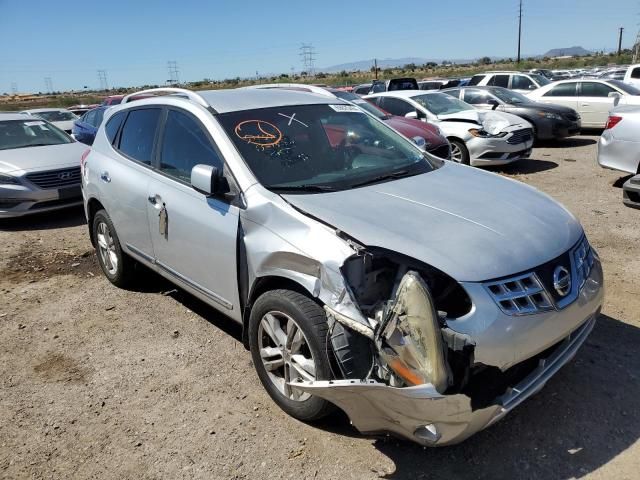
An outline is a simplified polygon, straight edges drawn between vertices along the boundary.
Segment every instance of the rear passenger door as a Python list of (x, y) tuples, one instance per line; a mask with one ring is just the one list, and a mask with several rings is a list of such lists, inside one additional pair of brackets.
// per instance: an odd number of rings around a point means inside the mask
[(236, 250), (239, 216), (239, 209), (224, 198), (208, 197), (192, 188), (190, 182), (192, 168), (199, 163), (214, 166), (233, 184), (233, 179), (227, 170), (222, 157), (204, 125), (191, 112), (171, 107), (165, 110), (159, 137), (154, 169), (149, 181), (147, 196), (147, 213), (156, 264), (163, 273), (195, 294), (212, 302), (228, 313), (232, 310), (238, 315), (238, 302)]
[(119, 112), (112, 116), (105, 126), (105, 133), (108, 139), (113, 138), (112, 144), (117, 153), (110, 156), (111, 162), (103, 163), (98, 173), (98, 181), (101, 186), (101, 200), (113, 222), (121, 244), (126, 250), (149, 262), (153, 261), (153, 250), (149, 230), (147, 211), (147, 192), (159, 123), (162, 111), (161, 107), (146, 107)]
[(617, 92), (615, 89), (603, 83), (596, 82), (582, 81), (580, 85), (579, 95), (578, 99), (580, 111), (582, 118), (582, 127), (604, 128), (607, 121), (609, 109), (613, 108), (614, 98), (607, 96), (611, 93)]

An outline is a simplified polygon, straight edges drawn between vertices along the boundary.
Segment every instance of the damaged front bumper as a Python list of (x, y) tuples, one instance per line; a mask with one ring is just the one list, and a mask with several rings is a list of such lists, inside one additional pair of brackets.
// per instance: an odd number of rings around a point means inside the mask
[(445, 395), (438, 393), (431, 383), (399, 389), (373, 380), (347, 380), (296, 382), (294, 386), (313, 395), (326, 399), (345, 411), (356, 428), (364, 434), (390, 433), (413, 441), (425, 446), (443, 446), (458, 443), (496, 422), (529, 397), (539, 391), (554, 374), (574, 356), (593, 328), (598, 315), (597, 311), (561, 342), (555, 348), (549, 356), (539, 360), (538, 366), (520, 382), (495, 400), (489, 407), (473, 410), (470, 398), (463, 394)]

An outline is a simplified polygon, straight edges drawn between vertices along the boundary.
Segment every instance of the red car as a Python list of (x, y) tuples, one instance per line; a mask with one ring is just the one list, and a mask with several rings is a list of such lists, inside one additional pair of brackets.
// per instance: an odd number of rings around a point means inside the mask
[(413, 141), (426, 151), (438, 157), (445, 159), (450, 159), (450, 144), (439, 128), (435, 125), (420, 120), (397, 116), (392, 115), (386, 112), (379, 107), (370, 103), (354, 93), (342, 91), (337, 89), (326, 89), (337, 97), (355, 104), (386, 123), (399, 132)]

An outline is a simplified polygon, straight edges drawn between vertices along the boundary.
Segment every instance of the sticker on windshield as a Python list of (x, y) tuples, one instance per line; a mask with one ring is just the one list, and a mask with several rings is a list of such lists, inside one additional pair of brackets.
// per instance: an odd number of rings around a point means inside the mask
[(277, 145), (283, 138), (282, 133), (276, 126), (263, 120), (247, 120), (237, 124), (234, 131), (237, 137), (250, 144), (265, 147), (269, 147)]
[(331, 104), (330, 104), (329, 107), (331, 107), (334, 111), (338, 112), (359, 113), (363, 113), (359, 108), (354, 105)]

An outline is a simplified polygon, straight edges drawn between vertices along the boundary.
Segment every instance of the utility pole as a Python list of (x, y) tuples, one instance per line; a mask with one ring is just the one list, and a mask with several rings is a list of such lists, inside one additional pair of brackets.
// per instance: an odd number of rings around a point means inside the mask
[(636, 41), (634, 47), (634, 51), (633, 56), (632, 63), (637, 63), (640, 52), (640, 29), (637, 34)]
[(309, 76), (314, 76), (315, 72), (315, 65), (316, 53), (314, 48), (312, 44), (305, 44), (303, 43), (300, 48), (300, 54), (304, 68)]
[(619, 30), (618, 49), (617, 55), (619, 56), (621, 55), (622, 45), (622, 37), (624, 28), (620, 26)]
[(375, 78), (377, 81), (378, 77), (378, 72), (377, 59), (374, 59), (374, 72)]
[(99, 79), (100, 89), (104, 91), (108, 90), (108, 88), (107, 75), (106, 70), (97, 70), (98, 77)]
[(517, 58), (517, 64), (519, 64), (521, 60), (521, 37), (522, 15), (522, 0), (519, 0), (518, 32)]
[(12, 82), (11, 84), (11, 88), (12, 94), (13, 96), (17, 95), (18, 91), (18, 86), (16, 82)]
[(167, 81), (172, 85), (178, 85), (179, 83), (179, 73), (177, 61), (168, 61), (169, 80)]
[(45, 77), (44, 80), (47, 93), (53, 93), (52, 77)]

